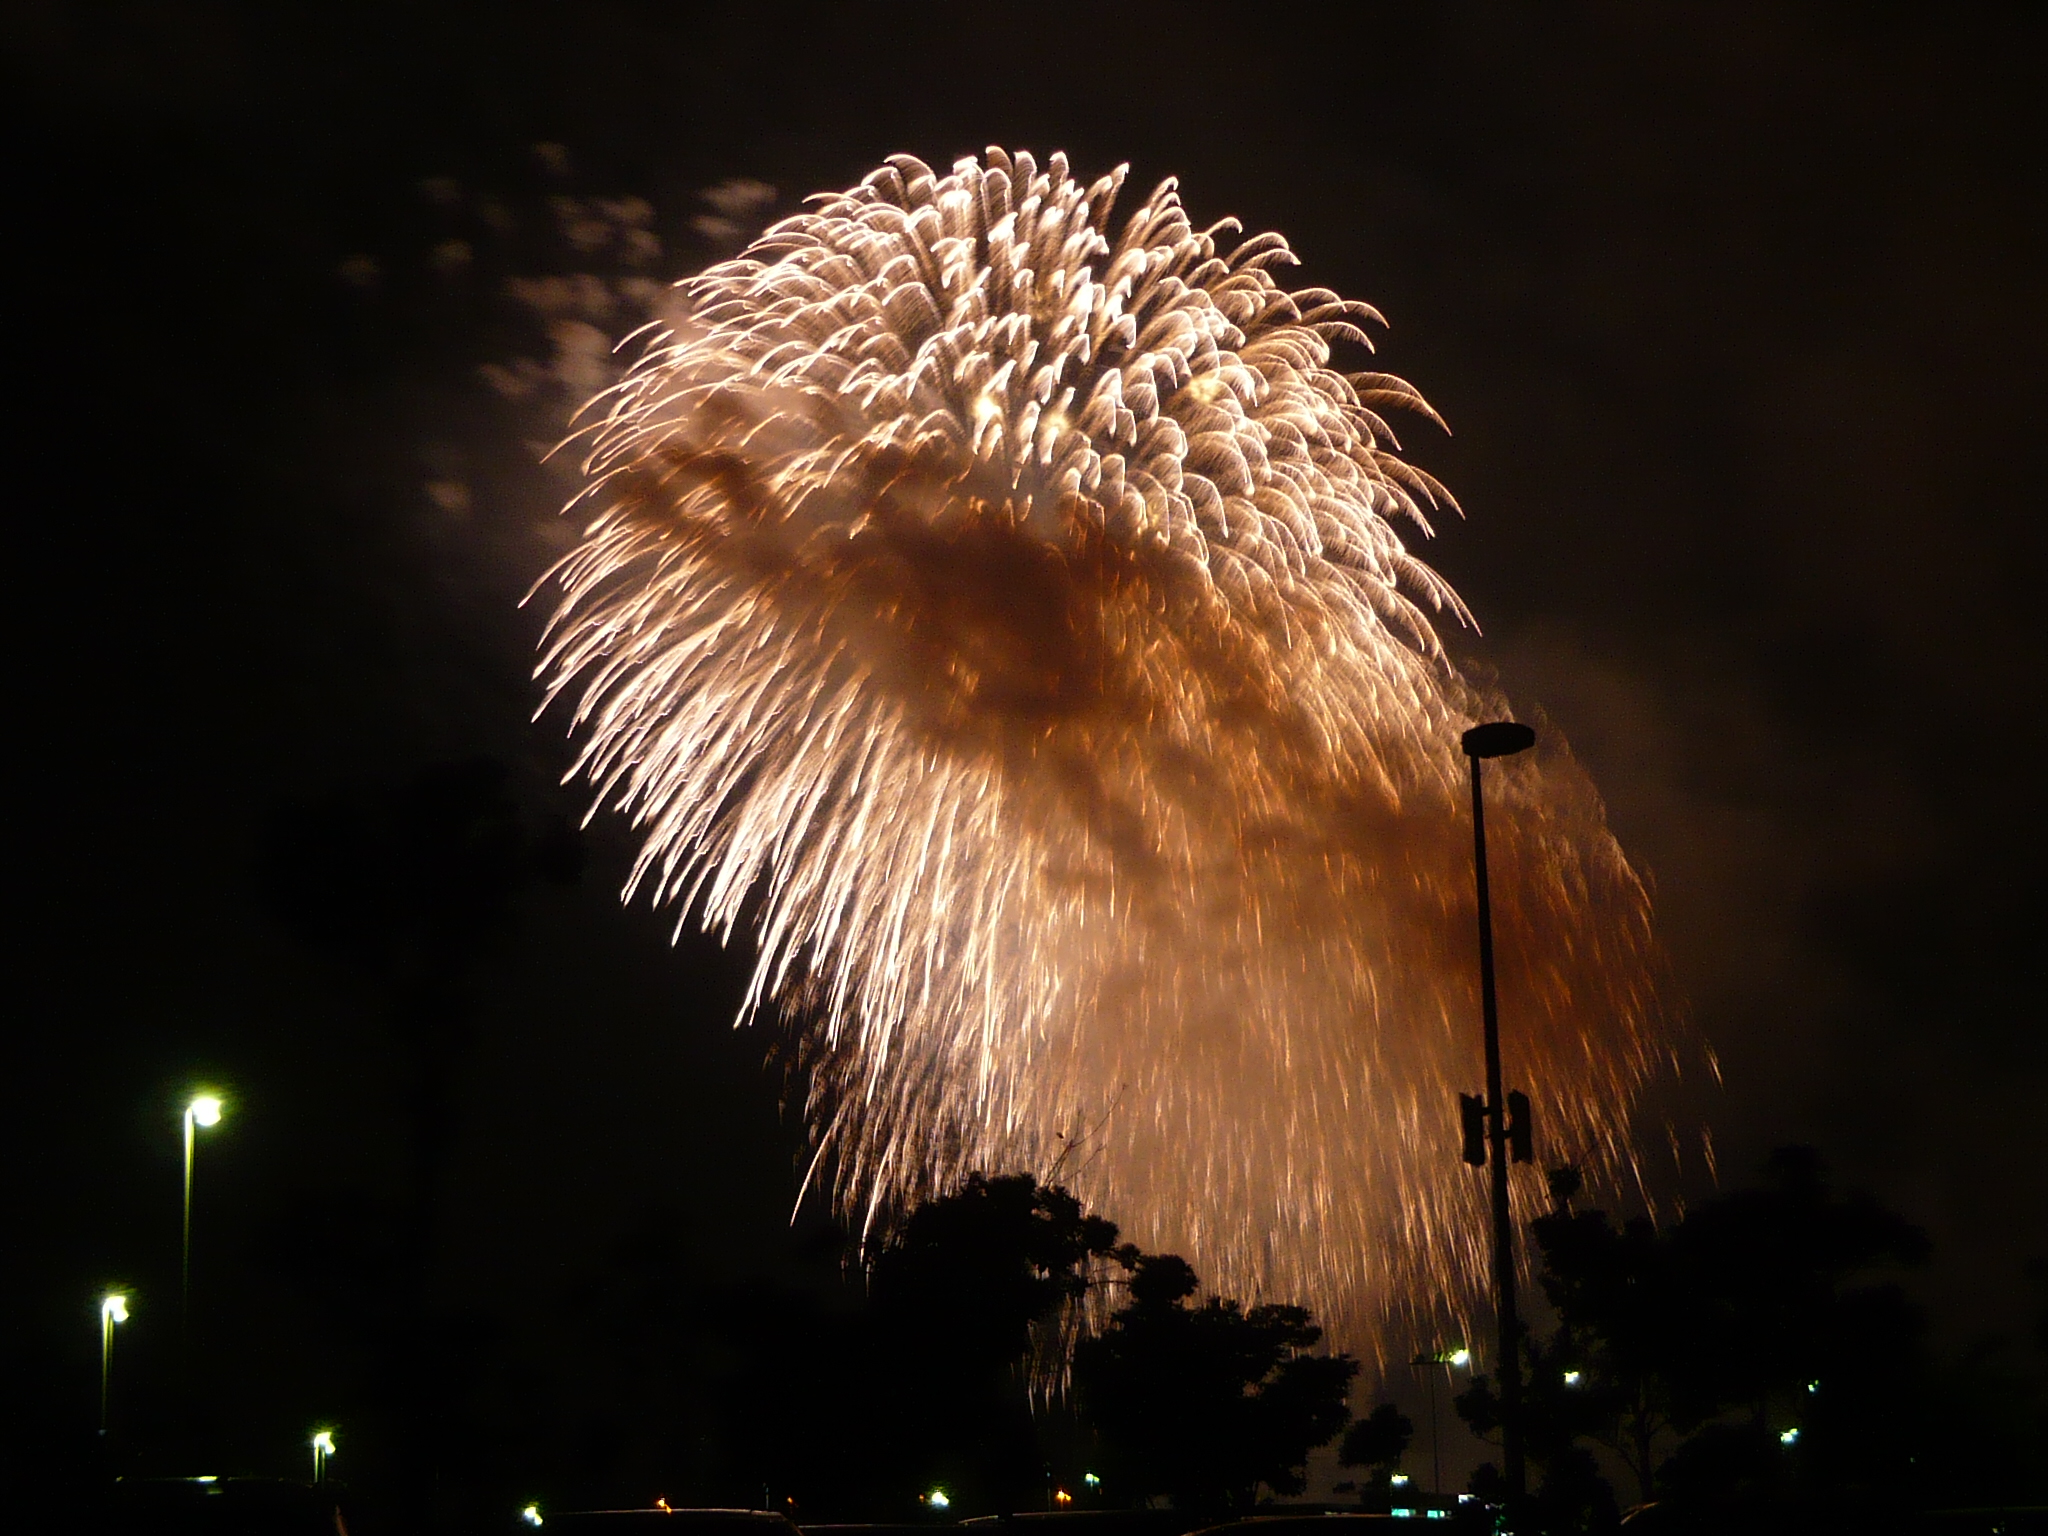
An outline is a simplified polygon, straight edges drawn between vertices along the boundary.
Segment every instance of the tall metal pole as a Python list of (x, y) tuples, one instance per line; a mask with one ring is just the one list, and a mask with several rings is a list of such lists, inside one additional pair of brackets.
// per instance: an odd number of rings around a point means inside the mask
[(108, 1435), (110, 1422), (109, 1414), (111, 1359), (116, 1324), (127, 1321), (128, 1314), (126, 1296), (120, 1293), (112, 1293), (103, 1298), (100, 1309), (101, 1331), (100, 1404), (99, 1434), (103, 1439)]
[(107, 1436), (109, 1425), (110, 1372), (114, 1325), (111, 1314), (103, 1307), (101, 1321), (100, 1411), (99, 1433), (103, 1437)]
[(181, 1332), (189, 1344), (190, 1321), (190, 1277), (193, 1175), (197, 1127), (214, 1127), (220, 1122), (223, 1111), (222, 1100), (216, 1095), (208, 1091), (195, 1096), (185, 1108), (182, 1119), (183, 1145), (183, 1175), (181, 1229)]
[(1437, 1396), (1434, 1373), (1437, 1363), (1431, 1359), (1427, 1375), (1431, 1432), (1432, 1476), (1431, 1497), (1442, 1497), (1442, 1488), (1439, 1425), (1437, 1407)]
[(181, 1333), (190, 1334), (190, 1273), (192, 1194), (195, 1141), (195, 1122), (193, 1109), (188, 1105), (183, 1115), (183, 1168), (181, 1234)]
[(1511, 1520), (1525, 1501), (1526, 1482), (1521, 1415), (1520, 1329), (1516, 1306), (1516, 1280), (1508, 1178), (1509, 1151), (1503, 1091), (1485, 830), (1482, 759), (1508, 754), (1533, 744), (1534, 732), (1505, 722), (1468, 731), (1462, 744), (1470, 760), (1486, 1080), (1486, 1130), (1490, 1157), (1494, 1287), (1496, 1292), (1499, 1393), (1502, 1416), (1503, 1465)]

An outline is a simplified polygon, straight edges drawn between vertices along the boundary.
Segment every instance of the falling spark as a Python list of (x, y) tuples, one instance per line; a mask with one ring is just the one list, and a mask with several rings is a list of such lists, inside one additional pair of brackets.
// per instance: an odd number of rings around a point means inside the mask
[[(1294, 259), (1282, 236), (1192, 227), (1171, 180), (1117, 222), (1124, 170), (1083, 185), (1064, 160), (991, 150), (942, 174), (902, 156), (688, 281), (592, 428), (583, 540), (551, 573), (561, 593), (540, 664), (550, 698), (572, 696), (581, 773), (641, 834), (628, 889), (726, 936), (751, 932), (759, 954), (741, 1019), (771, 1008), (792, 1028), (817, 1178), (864, 1231), (977, 1169), (1055, 1176), (1149, 1247), (1183, 1251), (1219, 1291), (1307, 1301), (1356, 1337), (1378, 1338), (1389, 1319), (1456, 1312), (1483, 1284), (1483, 1182), (1458, 1162), (1455, 1093), (1479, 1077), (1471, 856), (1459, 731), (1506, 706), (1455, 673), (1434, 624), (1464, 608), (1402, 540), (1454, 501), (1401, 453), (1383, 411), (1435, 414), (1404, 380), (1332, 368), (1333, 343), (1362, 344), (1375, 311), (1323, 289), (1285, 290), (1271, 273)], [(1582, 771), (1552, 746), (1488, 775), (1509, 1074), (1535, 1099), (1548, 1160), (1626, 1176), (1632, 1103), (1657, 1059), (1648, 904)]]

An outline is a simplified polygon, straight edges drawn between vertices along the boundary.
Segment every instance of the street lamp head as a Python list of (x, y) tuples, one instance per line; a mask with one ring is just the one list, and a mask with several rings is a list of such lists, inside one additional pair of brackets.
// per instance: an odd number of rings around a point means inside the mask
[(312, 1438), (312, 1446), (324, 1456), (333, 1454), (335, 1448), (332, 1432), (323, 1430), (315, 1434)]
[(1525, 724), (1509, 721), (1498, 721), (1479, 724), (1465, 731), (1461, 738), (1461, 746), (1467, 756), (1477, 759), (1498, 758), (1517, 754), (1533, 746), (1536, 738), (1534, 730)]
[(111, 1293), (103, 1299), (100, 1310), (104, 1321), (110, 1323), (125, 1323), (129, 1316), (126, 1295), (119, 1293)]
[(1453, 1367), (1464, 1368), (1470, 1364), (1471, 1356), (1469, 1349), (1463, 1346), (1459, 1346), (1443, 1357), (1445, 1362)]
[(187, 1113), (195, 1124), (204, 1127), (216, 1126), (222, 1117), (223, 1103), (217, 1095), (203, 1094), (194, 1098), (188, 1107)]

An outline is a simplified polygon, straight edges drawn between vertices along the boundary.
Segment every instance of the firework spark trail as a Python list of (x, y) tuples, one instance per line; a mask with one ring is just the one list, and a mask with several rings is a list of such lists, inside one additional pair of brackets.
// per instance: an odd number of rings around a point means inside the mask
[[(1463, 608), (1396, 530), (1454, 502), (1399, 453), (1383, 410), (1432, 411), (1401, 379), (1332, 370), (1331, 349), (1378, 315), (1325, 290), (1285, 291), (1270, 272), (1293, 259), (1282, 237), (1191, 227), (1171, 180), (1116, 223), (1122, 171), (1084, 186), (1064, 161), (992, 150), (941, 175), (903, 156), (680, 286), (680, 318), (655, 330), (593, 431), (584, 540), (552, 573), (562, 592), (541, 665), (551, 697), (573, 696), (581, 772), (643, 835), (630, 888), (726, 934), (751, 927), (760, 954), (746, 1013), (772, 1005), (797, 1029), (811, 1131), (840, 1207), (865, 1224), (978, 1169), (1052, 1171), (1145, 1244), (1183, 1250), (1219, 1290), (1303, 1299), (1369, 1338), (1389, 1313), (1437, 1309), (1481, 1282), (1482, 1183), (1455, 1163), (1454, 1093), (1479, 1074), (1470, 856), (1458, 731), (1503, 707), (1456, 676), (1432, 623)], [(1500, 765), (1495, 852), (1510, 1072), (1536, 1099), (1550, 1156), (1626, 1172), (1630, 1106), (1655, 1061), (1648, 906), (1582, 773), (1556, 750)]]

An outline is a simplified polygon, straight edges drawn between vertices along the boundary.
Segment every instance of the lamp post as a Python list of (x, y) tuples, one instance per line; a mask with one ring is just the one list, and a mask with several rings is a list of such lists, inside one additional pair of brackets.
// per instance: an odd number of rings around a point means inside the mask
[[(1494, 1282), (1496, 1295), (1503, 1462), (1511, 1520), (1520, 1510), (1526, 1491), (1520, 1403), (1521, 1396), (1512, 1229), (1508, 1186), (1509, 1132), (1504, 1113), (1485, 826), (1482, 764), (1486, 759), (1511, 756), (1534, 746), (1535, 732), (1526, 725), (1503, 721), (1479, 724), (1464, 732), (1460, 744), (1470, 763), (1486, 1080), (1483, 1141), (1490, 1155)], [(1528, 1133), (1526, 1102), (1517, 1095), (1518, 1124), (1515, 1129), (1519, 1160), (1525, 1159)]]
[(1423, 1370), (1428, 1395), (1431, 1436), (1432, 1471), (1431, 1495), (1438, 1498), (1442, 1492), (1440, 1446), (1435, 1367), (1462, 1368), (1470, 1363), (1470, 1351), (1462, 1344), (1419, 1354), (1411, 1364)]
[(335, 1448), (332, 1431), (322, 1430), (313, 1435), (311, 1441), (313, 1464), (313, 1482), (316, 1486), (324, 1483), (327, 1459), (334, 1453)]
[(115, 1327), (128, 1320), (127, 1296), (119, 1292), (106, 1294), (100, 1305), (101, 1339), (100, 1410), (99, 1433), (102, 1438), (108, 1435), (111, 1358)]
[(212, 1128), (222, 1119), (223, 1102), (218, 1096), (209, 1092), (196, 1095), (186, 1107), (182, 1119), (183, 1149), (183, 1186), (181, 1236), (181, 1318), (189, 1328), (192, 1191), (196, 1128)]

